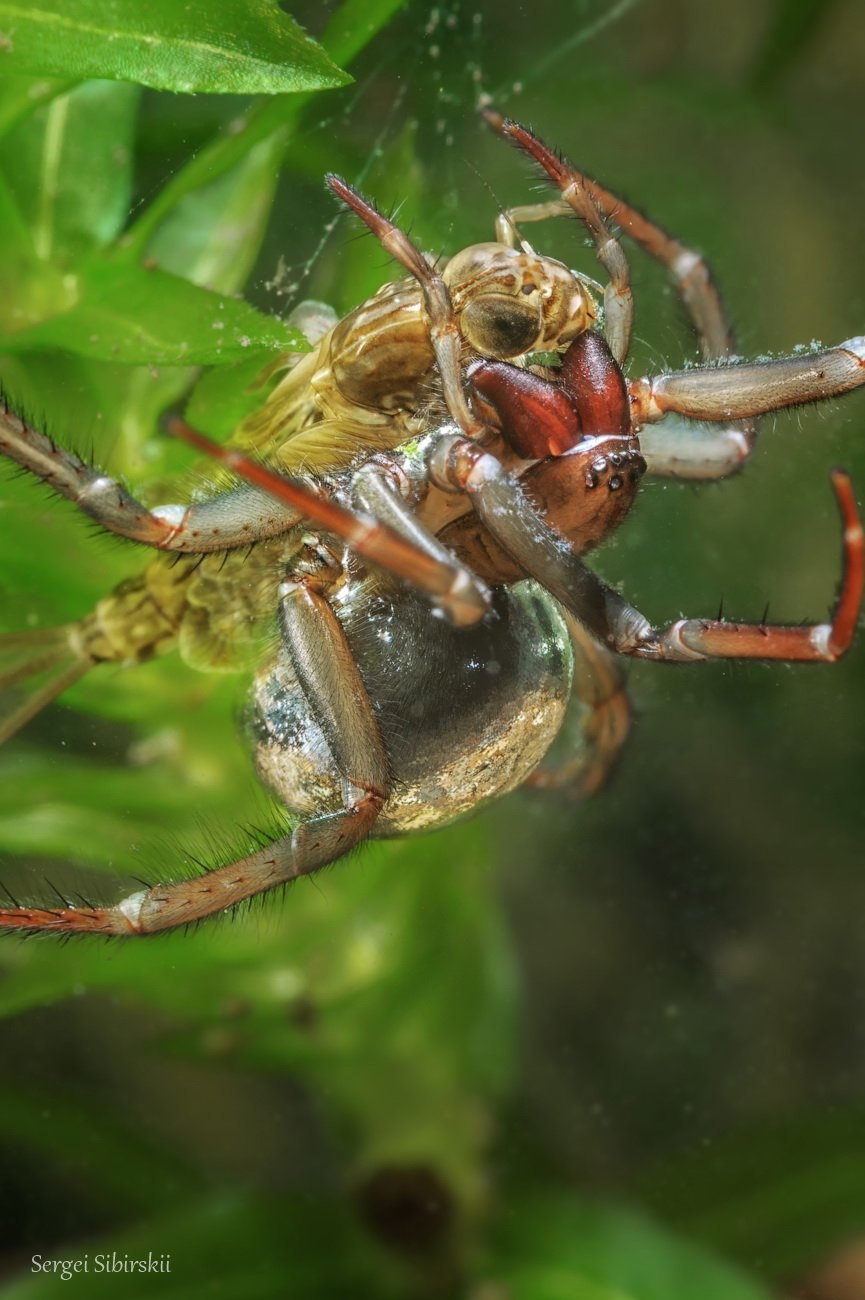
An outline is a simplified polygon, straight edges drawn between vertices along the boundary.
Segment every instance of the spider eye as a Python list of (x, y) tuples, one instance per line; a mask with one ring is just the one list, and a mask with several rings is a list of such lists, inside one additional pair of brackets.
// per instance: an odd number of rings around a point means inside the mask
[(514, 357), (531, 350), (541, 331), (540, 315), (536, 309), (513, 298), (500, 295), (485, 295), (470, 303), (461, 314), (462, 333), (471, 347), (483, 355), (498, 358)]
[(524, 283), (521, 288), (521, 293), (526, 296), (528, 296), (536, 292), (537, 286), (533, 283)]

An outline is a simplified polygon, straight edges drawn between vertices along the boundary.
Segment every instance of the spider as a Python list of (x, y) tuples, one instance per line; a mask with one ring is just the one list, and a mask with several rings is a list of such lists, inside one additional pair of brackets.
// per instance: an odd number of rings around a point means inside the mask
[[(355, 449), (349, 466), (337, 455), (317, 476), (291, 480), (236, 446), (220, 447), (175, 419), (172, 430), (236, 474), (237, 484), (195, 503), (147, 509), (118, 484), (60, 447), (4, 406), (0, 412), (0, 449), (112, 532), (165, 552), (73, 626), (0, 638), (0, 651), (13, 660), (0, 685), (49, 676), (0, 722), (4, 740), (95, 663), (138, 661), (178, 645), (189, 656), (231, 657), (235, 644), (276, 614), (277, 634), (254, 679), (244, 722), (261, 779), (300, 822), (273, 842), (196, 877), (147, 887), (105, 906), (17, 905), (0, 908), (0, 929), (142, 936), (195, 921), (332, 863), (368, 836), (404, 834), (443, 824), (526, 782), (591, 793), (603, 781), (629, 726), (620, 657), (683, 663), (729, 658), (833, 662), (852, 642), (865, 583), (865, 542), (850, 480), (840, 469), (831, 476), (843, 523), (843, 575), (831, 622), (789, 627), (687, 618), (655, 628), (581, 558), (625, 518), (644, 472), (693, 479), (722, 477), (738, 469), (753, 448), (757, 418), (769, 411), (846, 392), (865, 382), (865, 340), (771, 362), (719, 364), (732, 354), (732, 337), (711, 272), (699, 256), (558, 157), (527, 129), (489, 112), (490, 124), (537, 161), (562, 197), (501, 214), (496, 245), (476, 245), (453, 260), (473, 266), (484, 292), (464, 295), (474, 310), (470, 335), (449, 283), (398, 228), (339, 177), (328, 182), (413, 277), (373, 298), (411, 302), (412, 338), (390, 339), (403, 418), (373, 384), (368, 408), (387, 450)], [(627, 260), (612, 221), (668, 269), (698, 333), (707, 365), (648, 378), (624, 378), (633, 312)], [(608, 279), (601, 330), (584, 279), (533, 253), (517, 234), (518, 224), (540, 220), (572, 211), (585, 223)], [(540, 766), (553, 740), (576, 720), (586, 743), (557, 770)], [(537, 366), (524, 354), (548, 335), (559, 355), (555, 367)], [(418, 354), (432, 355), (432, 398), (420, 396)], [(478, 330), (496, 336), (496, 347), (478, 346)], [(352, 314), (356, 339), (372, 325)], [(548, 331), (544, 305), (552, 302), (556, 322)], [(327, 418), (315, 402), (310, 428)], [(429, 340), (417, 351), (416, 322)]]

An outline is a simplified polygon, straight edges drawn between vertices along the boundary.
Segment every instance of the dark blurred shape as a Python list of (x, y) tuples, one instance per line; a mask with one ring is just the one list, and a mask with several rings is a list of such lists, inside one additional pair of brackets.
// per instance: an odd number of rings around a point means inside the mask
[(408, 1254), (432, 1253), (440, 1248), (448, 1234), (453, 1218), (453, 1200), (450, 1192), (434, 1169), (421, 1165), (381, 1167), (357, 1188), (356, 1197), (361, 1218), (369, 1231), (384, 1244), (395, 1251)]

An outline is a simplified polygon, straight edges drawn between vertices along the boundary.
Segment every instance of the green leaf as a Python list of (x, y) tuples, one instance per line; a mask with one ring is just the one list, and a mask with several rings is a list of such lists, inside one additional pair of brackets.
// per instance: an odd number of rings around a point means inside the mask
[(132, 149), (139, 92), (137, 87), (104, 81), (85, 84), (66, 94), (53, 97), (49, 103), (31, 114), (0, 142), (0, 167), (29, 227), (37, 256), (43, 260), (57, 259), (67, 261), (80, 254), (105, 245), (115, 238), (127, 220), (132, 186)]
[[(307, 101), (305, 97), (289, 98), (282, 97), (257, 105), (246, 114), (239, 127), (223, 134), (194, 156), (190, 161), (162, 190), (136, 221), (128, 237), (130, 246), (142, 251), (159, 225), (183, 198), (215, 180), (233, 167), (258, 143), (280, 132), (283, 142), (288, 139), (283, 129), (297, 117)], [(406, 0), (375, 0), (367, 6), (362, 0), (346, 0), (346, 4), (332, 18), (324, 39), (325, 47), (332, 58), (341, 64), (351, 61), (379, 31)], [(362, 7), (363, 18), (358, 17)]]
[(193, 93), (276, 94), (344, 85), (351, 79), (335, 66), (323, 49), (271, 0), (224, 0), (217, 6), (210, 0), (152, 0), (145, 6), (138, 0), (0, 0), (0, 27), (6, 72), (81, 79), (98, 78), (138, 82), (154, 88)]
[(212, 369), (203, 375), (195, 386), (185, 411), (185, 419), (195, 427), (221, 440), (229, 436), (250, 413), (262, 405), (267, 388), (259, 383), (263, 368), (260, 357), (251, 357), (232, 365)]
[(769, 1292), (731, 1266), (628, 1211), (583, 1202), (564, 1194), (547, 1193), (524, 1196), (511, 1205), (502, 1229), (502, 1240), (489, 1272), (506, 1290), (510, 1300), (736, 1300), (769, 1300)]
[(244, 286), (257, 258), (270, 216), (285, 143), (278, 132), (257, 145), (228, 173), (184, 198), (157, 231), (147, 250), (148, 260), (197, 284), (225, 293), (237, 292)]
[(61, 269), (37, 258), (32, 221), (27, 219), (21, 209), (18, 199), (4, 173), (0, 169), (0, 331), (19, 332), (72, 304), (72, 294)]
[(13, 295), (20, 279), (30, 277), (37, 269), (35, 265), (36, 257), (31, 230), (24, 216), (11, 186), (4, 175), (0, 172), (0, 234), (2, 241), (0, 256), (0, 278), (7, 295)]
[(4, 346), (16, 352), (45, 348), (60, 348), (81, 356), (127, 364), (176, 365), (226, 364), (249, 355), (251, 350), (308, 350), (303, 336), (275, 317), (265, 315), (243, 301), (210, 292), (157, 268), (144, 268), (123, 258), (91, 261), (81, 274), (77, 288), (78, 300), (69, 311), (3, 340)]
[(65, 80), (55, 80), (22, 76), (6, 75), (0, 83), (0, 136), (5, 134), (42, 105), (49, 102), (56, 96), (72, 89), (73, 84)]

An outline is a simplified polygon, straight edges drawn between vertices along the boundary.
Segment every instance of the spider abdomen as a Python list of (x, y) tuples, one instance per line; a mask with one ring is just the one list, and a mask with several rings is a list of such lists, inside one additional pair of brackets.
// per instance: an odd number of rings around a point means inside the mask
[[(496, 593), (495, 614), (478, 627), (460, 630), (431, 615), (427, 604), (410, 591), (372, 593), (360, 586), (337, 610), (372, 702), (391, 768), (393, 788), (376, 825), (377, 836), (427, 829), (453, 820), (521, 784), (543, 757), (561, 727), (572, 683), (574, 655), (567, 629), (557, 604), (534, 583), (524, 583)], [(256, 680), (247, 716), (259, 776), (291, 811), (303, 813), (344, 808), (346, 785), (286, 653), (282, 653)]]

